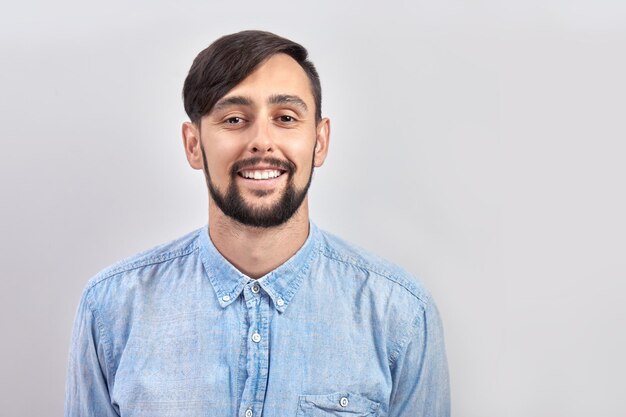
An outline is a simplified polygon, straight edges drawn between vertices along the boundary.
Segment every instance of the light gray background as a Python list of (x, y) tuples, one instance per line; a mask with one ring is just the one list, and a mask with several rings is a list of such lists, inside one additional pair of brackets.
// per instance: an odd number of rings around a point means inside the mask
[(332, 120), (331, 150), (325, 166), (316, 171), (311, 193), (312, 217), (318, 225), (398, 263), (419, 276), (434, 295), (444, 318), (455, 417), (626, 416), (624, 399), (626, 290), (624, 163), (626, 123), (626, 9), (622, 1), (388, 1), (373, 3), (337, 1), (117, 2), (62, 1), (3, 4), (0, 14), (0, 97), (1, 275), (0, 412), (1, 416), (61, 416), (70, 329), (79, 296), (88, 278), (114, 261), (185, 233), (206, 223), (207, 199), (202, 174), (187, 167), (179, 129), (185, 119), (180, 94), (184, 77), (196, 53), (223, 34), (253, 27), (273, 31), (306, 45), (321, 74), (324, 97), (323, 113)]

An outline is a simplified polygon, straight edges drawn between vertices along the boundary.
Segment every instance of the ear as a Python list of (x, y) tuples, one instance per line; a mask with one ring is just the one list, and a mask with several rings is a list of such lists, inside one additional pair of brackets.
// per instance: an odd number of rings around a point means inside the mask
[(324, 118), (318, 123), (317, 128), (316, 143), (314, 151), (314, 166), (318, 167), (322, 166), (327, 156), (330, 137), (330, 121), (328, 118)]
[(199, 126), (191, 122), (184, 122), (182, 125), (182, 138), (187, 159), (191, 167), (198, 170), (203, 168), (202, 154), (200, 146), (200, 131)]

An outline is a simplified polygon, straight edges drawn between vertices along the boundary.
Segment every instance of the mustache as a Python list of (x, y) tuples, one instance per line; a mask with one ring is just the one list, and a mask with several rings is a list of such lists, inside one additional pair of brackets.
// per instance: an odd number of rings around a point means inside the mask
[(253, 167), (260, 164), (269, 165), (273, 166), (285, 171), (290, 175), (295, 169), (295, 165), (290, 161), (282, 160), (277, 158), (271, 157), (253, 157), (251, 158), (245, 159), (238, 161), (234, 163), (231, 169), (231, 175), (237, 175), (238, 172), (243, 169)]

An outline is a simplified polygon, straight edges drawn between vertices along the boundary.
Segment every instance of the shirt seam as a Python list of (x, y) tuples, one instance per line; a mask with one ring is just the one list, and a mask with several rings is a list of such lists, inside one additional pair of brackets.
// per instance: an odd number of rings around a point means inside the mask
[(95, 300), (93, 300), (93, 295), (90, 287), (86, 293), (86, 298), (88, 305), (90, 311), (95, 320), (100, 338), (101, 339), (104, 352), (105, 367), (107, 372), (107, 378), (106, 376), (107, 385), (110, 392), (110, 376), (114, 374), (110, 364), (114, 363), (113, 362), (112, 349), (112, 343), (108, 338), (105, 331), (104, 326), (95, 307)]
[(401, 355), (401, 353), (405, 352), (408, 347), (409, 342), (416, 333), (419, 325), (422, 321), (421, 318), (424, 311), (420, 311), (412, 321), (410, 329), (402, 340), (390, 354), (388, 360), (390, 369), (393, 367), (397, 360)]
[(160, 264), (171, 260), (189, 255), (197, 251), (196, 238), (194, 238), (188, 245), (178, 250), (165, 252), (165, 253), (138, 259), (129, 263), (124, 263), (109, 270), (102, 272), (103, 275), (95, 279), (91, 283), (86, 289), (90, 290), (102, 282), (117, 275), (147, 266)]
[(334, 251), (330, 252), (326, 250), (321, 249), (322, 254), (326, 257), (333, 260), (361, 269), (368, 272), (374, 273), (395, 283), (399, 285), (406, 290), (417, 299), (426, 306), (428, 303), (427, 297), (418, 295), (410, 288), (402, 282), (394, 277), (392, 274), (386, 271), (380, 271), (372, 268), (360, 263), (353, 260), (347, 260), (336, 255)]

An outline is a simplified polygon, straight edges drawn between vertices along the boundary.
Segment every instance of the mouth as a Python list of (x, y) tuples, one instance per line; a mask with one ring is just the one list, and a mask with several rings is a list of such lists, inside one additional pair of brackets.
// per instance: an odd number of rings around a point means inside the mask
[(255, 169), (243, 169), (237, 172), (237, 175), (243, 178), (247, 179), (260, 181), (269, 180), (275, 179), (280, 177), (287, 171), (283, 170), (274, 168), (268, 169), (261, 169), (257, 168)]

